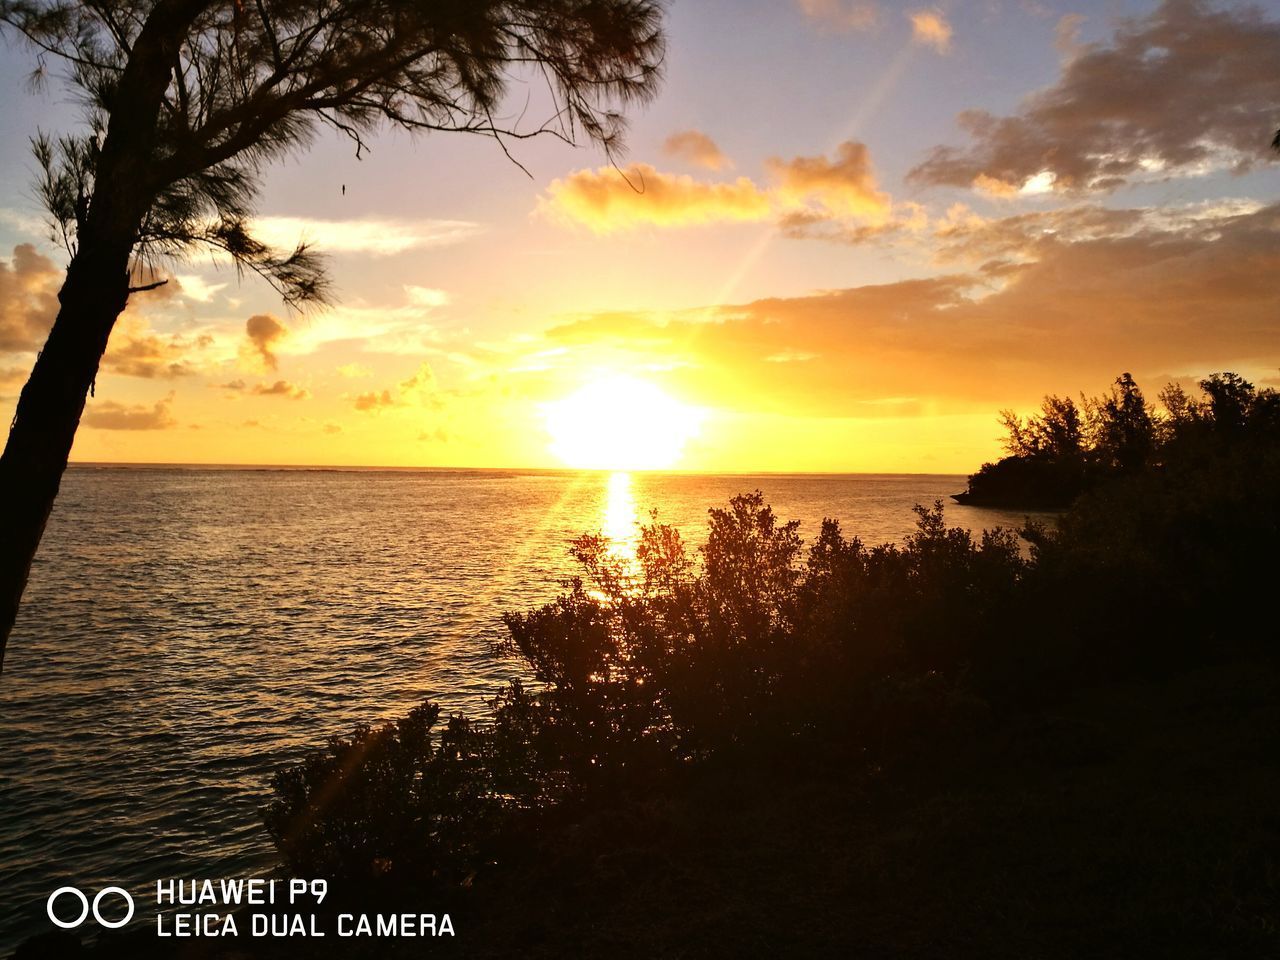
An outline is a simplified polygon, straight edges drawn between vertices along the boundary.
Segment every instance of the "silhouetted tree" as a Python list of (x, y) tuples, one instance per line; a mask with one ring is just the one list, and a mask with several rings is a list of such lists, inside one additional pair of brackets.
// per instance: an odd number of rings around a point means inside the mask
[(1198, 384), (1208, 397), (1207, 414), (1217, 432), (1224, 435), (1236, 433), (1243, 428), (1251, 413), (1255, 397), (1254, 385), (1233, 372), (1216, 373)]
[(1142, 392), (1130, 374), (1126, 372), (1116, 379), (1112, 392), (1097, 404), (1098, 419), (1095, 455), (1107, 466), (1113, 466), (1125, 471), (1132, 471), (1145, 465), (1152, 454), (1156, 434), (1155, 425)]
[[(550, 135), (616, 146), (623, 120), (611, 105), (646, 99), (654, 93), (663, 47), (660, 0), (150, 0), (137, 1), (0, 0), (0, 22), (35, 46), (41, 64), (61, 62), (86, 109), (86, 131), (55, 140), (42, 135), (33, 142), (41, 172), (38, 191), (70, 256), (57, 318), (22, 393), (0, 467), (0, 664), (32, 561), (56, 496), (84, 405), (115, 322), (137, 287), (138, 265), (204, 248), (218, 249), (268, 280), (291, 305), (323, 301), (327, 291), (323, 267), (305, 246), (281, 254), (253, 237), (248, 225), (262, 165), (305, 144), (324, 125), (351, 137), (359, 154), (369, 133), (385, 123), (414, 131), (457, 131), (496, 137)], [(544, 78), (553, 98), (550, 121), (537, 129), (505, 129), (494, 117), (511, 70), (517, 66)]]
[(1083, 450), (1084, 435), (1080, 411), (1072, 399), (1068, 397), (1047, 396), (1043, 399), (1040, 416), (1033, 415), (1024, 421), (1012, 411), (1001, 411), (1001, 421), (1007, 432), (1006, 447), (1011, 455), (1022, 457), (1048, 457), (1059, 459), (1078, 457)]

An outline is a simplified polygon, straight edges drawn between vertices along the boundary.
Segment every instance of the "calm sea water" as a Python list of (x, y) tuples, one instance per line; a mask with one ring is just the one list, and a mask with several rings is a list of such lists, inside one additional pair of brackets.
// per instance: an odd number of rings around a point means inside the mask
[[(810, 537), (826, 515), (869, 543), (899, 541), (914, 528), (912, 507), (963, 490), (964, 478), (941, 476), (711, 476), (473, 471), (355, 471), (75, 467), (69, 471), (39, 555), (0, 682), (0, 952), (27, 934), (49, 929), (43, 900), (65, 883), (91, 890), (113, 883), (145, 891), (156, 878), (243, 876), (270, 869), (274, 857), (258, 816), (272, 771), (358, 721), (394, 717), (428, 697), (456, 709), (478, 711), (517, 667), (489, 652), (501, 634), (500, 613), (547, 601), (572, 569), (567, 542), (585, 531), (626, 538), (652, 508), (700, 544), (708, 508), (759, 487), (783, 519), (799, 519)], [(949, 522), (973, 528), (1020, 524), (1023, 515), (949, 506)]]

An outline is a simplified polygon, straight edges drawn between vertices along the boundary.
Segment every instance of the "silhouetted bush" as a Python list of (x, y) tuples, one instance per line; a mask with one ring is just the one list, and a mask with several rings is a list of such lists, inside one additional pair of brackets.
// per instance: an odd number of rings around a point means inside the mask
[[(412, 710), (406, 717), (376, 728), (360, 724), (349, 737), (332, 737), (325, 749), (311, 752), (301, 763), (278, 772), (271, 783), (275, 798), (263, 813), (268, 831), (284, 858), (299, 876), (338, 876), (368, 880), (388, 876), (428, 879), (440, 875), (455, 878), (479, 861), (483, 847), (512, 813), (542, 800), (546, 785), (523, 754), (525, 737), (510, 737), (510, 730), (456, 716), (437, 730), (440, 708), (428, 702)], [(506, 715), (508, 724), (518, 720), (514, 710)]]
[(1274, 643), (1255, 625), (1270, 621), (1280, 530), (1280, 406), (1275, 394), (1226, 373), (1203, 381), (1203, 400), (1171, 387), (1162, 396), (1166, 413), (1153, 418), (1127, 374), (1108, 398), (1086, 404), (1084, 417), (1070, 401), (1052, 400), (1032, 425), (1010, 418), (1023, 465), (1056, 462), (1055, 470), (1105, 473), (1054, 526), (1028, 525), (1031, 554), (1010, 530), (972, 534), (946, 525), (941, 503), (917, 508), (917, 530), (900, 545), (865, 546), (827, 519), (807, 549), (796, 522), (780, 522), (757, 490), (710, 512), (706, 544), (692, 552), (674, 528), (656, 523), (643, 528), (634, 558), (622, 555), (602, 536), (583, 536), (571, 547), (582, 572), (552, 604), (504, 617), (509, 636), (499, 649), (525, 664), (532, 682), (503, 690), (483, 724), (456, 717), (437, 732), (438, 709), (429, 705), (377, 730), (365, 726), (277, 776), (267, 822), (274, 840), (296, 871), (361, 877), (392, 871), (420, 876), (454, 876), (476, 865), (518, 814), (550, 810), (562, 801), (641, 791), (691, 769), (765, 769), (782, 757), (816, 771), (868, 764), (886, 770), (908, 758), (942, 757), (1008, 711), (1045, 703), (1092, 680), (1149, 675)]

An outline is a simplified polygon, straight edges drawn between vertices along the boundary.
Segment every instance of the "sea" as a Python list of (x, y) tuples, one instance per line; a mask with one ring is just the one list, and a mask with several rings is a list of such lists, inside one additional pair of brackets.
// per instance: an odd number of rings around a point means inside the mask
[(503, 635), (502, 612), (526, 610), (553, 599), (574, 570), (569, 544), (583, 533), (604, 533), (625, 550), (650, 518), (677, 526), (692, 547), (704, 541), (708, 511), (740, 493), (761, 490), (780, 518), (801, 520), (801, 536), (814, 537), (826, 516), (866, 543), (901, 542), (915, 527), (914, 505), (945, 501), (949, 524), (974, 529), (1021, 525), (1025, 514), (954, 505), (948, 496), (964, 489), (964, 477), (935, 475), (724, 475), (494, 470), (287, 469), (73, 465), (68, 471), (34, 566), (0, 679), (0, 956), (28, 935), (52, 929), (45, 912), (48, 895), (65, 884), (91, 892), (113, 884), (152, 898), (156, 879), (268, 876), (277, 864), (260, 816), (273, 773), (358, 723), (394, 718), (427, 699), (454, 711), (483, 714), (498, 689), (522, 669), (492, 650)]

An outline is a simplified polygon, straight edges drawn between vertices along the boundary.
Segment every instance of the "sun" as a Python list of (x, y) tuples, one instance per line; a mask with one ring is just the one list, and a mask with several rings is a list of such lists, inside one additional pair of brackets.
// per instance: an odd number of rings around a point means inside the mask
[(674, 399), (654, 384), (625, 374), (600, 375), (569, 396), (544, 405), (546, 425), (551, 438), (550, 451), (567, 466), (582, 469), (623, 470), (646, 470), (670, 468), (678, 462), (686, 442), (697, 433), (701, 418), (699, 411)]

